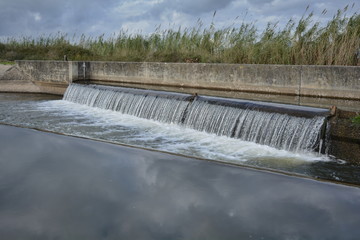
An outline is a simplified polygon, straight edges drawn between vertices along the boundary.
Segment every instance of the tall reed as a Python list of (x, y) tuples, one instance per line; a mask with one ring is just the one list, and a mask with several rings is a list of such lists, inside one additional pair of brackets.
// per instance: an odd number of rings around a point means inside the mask
[(208, 27), (204, 27), (200, 20), (195, 27), (163, 30), (159, 27), (151, 35), (137, 34), (130, 34), (122, 29), (118, 34), (107, 37), (101, 35), (97, 37), (88, 37), (84, 35), (78, 37), (60, 33), (54, 35), (34, 37), (10, 38), (0, 42), (0, 59), (6, 60), (23, 59), (42, 59), (61, 60), (65, 54), (71, 60), (140, 61), (177, 62), (239, 63), (248, 64), (337, 65), (360, 65), (360, 15), (355, 13), (347, 17), (348, 6), (338, 11), (327, 23), (314, 22), (313, 13), (309, 13), (296, 22), (290, 19), (284, 27), (280, 28), (277, 23), (269, 23), (265, 29), (261, 31), (253, 24), (243, 23), (236, 27), (227, 27), (216, 30), (214, 22)]

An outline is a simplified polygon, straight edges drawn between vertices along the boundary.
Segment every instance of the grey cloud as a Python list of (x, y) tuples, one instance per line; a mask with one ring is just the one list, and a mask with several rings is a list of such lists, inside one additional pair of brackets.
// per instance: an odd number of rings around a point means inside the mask
[(171, 2), (172, 4), (171, 6), (175, 9), (177, 9), (183, 12), (191, 14), (196, 14), (210, 12), (217, 10), (219, 10), (225, 8), (228, 4), (232, 2), (234, 0), (226, 0), (222, 1), (214, 0), (200, 0), (196, 1), (190, 0), (177, 0)]
[(30, 34), (35, 32), (38, 33), (64, 31), (82, 31), (86, 32), (86, 28), (99, 21), (105, 21), (108, 17), (107, 13), (119, 2), (114, 0), (96, 1), (95, 0), (89, 1), (84, 0), (72, 1), (68, 0), (64, 1), (49, 1), (43, 0), (27, 1), (23, 0), (19, 1), (15, 1), (8, 2), (0, 2), (0, 36)]
[(342, 2), (334, 0), (327, 1), (327, 2), (323, 1), (301, 0), (291, 0), (293, 1), (285, 0), (248, 0), (247, 2), (251, 10), (255, 10), (265, 16), (273, 15), (276, 16), (284, 16), (286, 19), (294, 15), (301, 16), (306, 12), (307, 7), (309, 7), (308, 12), (315, 11), (319, 11), (320, 14), (324, 9), (318, 8), (322, 3), (326, 6), (327, 10), (337, 11), (336, 10), (344, 7), (352, 1), (344, 1)]
[(222, 1), (214, 0), (200, 0), (196, 1), (190, 0), (179, 0), (171, 1), (167, 0), (153, 7), (149, 12), (153, 17), (158, 17), (167, 10), (172, 10), (177, 12), (184, 13), (191, 15), (198, 16), (201, 14), (208, 13), (223, 9), (227, 7), (230, 3), (235, 0), (226, 0)]
[[(340, 1), (336, 0), (323, 1), (299, 0), (226, 0), (222, 1), (216, 0), (173, 0), (155, 1), (141, 0), (136, 1), (124, 0), (79, 0), (75, 1), (69, 0), (34, 0), (30, 1), (24, 0), (0, 0), (0, 37), (26, 35), (34, 36), (59, 32), (71, 34), (88, 34), (93, 35), (117, 33), (122, 26), (146, 26), (152, 29), (136, 29), (145, 32), (153, 31), (158, 24), (166, 25), (176, 21), (180, 25), (186, 27), (195, 23), (198, 18), (202, 19), (205, 24), (210, 23), (213, 11), (218, 11), (215, 21), (218, 26), (247, 12), (245, 21), (260, 23), (274, 17), (288, 20), (292, 17), (302, 15), (305, 11), (307, 5), (318, 14), (323, 10), (318, 8), (325, 5), (328, 10), (330, 18), (335, 10), (348, 4), (352, 4), (353, 0)], [(122, 8), (123, 14), (119, 13), (118, 9)], [(141, 22), (145, 22), (149, 24), (141, 25)]]

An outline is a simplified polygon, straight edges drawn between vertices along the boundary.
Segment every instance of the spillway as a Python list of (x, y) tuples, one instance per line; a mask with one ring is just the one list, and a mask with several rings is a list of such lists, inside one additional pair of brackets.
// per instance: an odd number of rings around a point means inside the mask
[(165, 123), (175, 124), (201, 131), (257, 143), (294, 152), (309, 151), (324, 151), (324, 136), (326, 121), (329, 111), (325, 109), (259, 102), (243, 100), (190, 95), (186, 94), (167, 92), (94, 85), (70, 84), (64, 95), (63, 100), (98, 108), (111, 110), (141, 118), (149, 119)]

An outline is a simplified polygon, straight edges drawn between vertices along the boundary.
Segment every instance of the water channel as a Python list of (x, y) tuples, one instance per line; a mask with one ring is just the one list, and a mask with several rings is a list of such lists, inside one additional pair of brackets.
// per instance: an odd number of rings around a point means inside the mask
[(314, 178), (354, 184), (360, 184), (360, 168), (340, 159), (336, 159), (329, 156), (305, 149), (299, 151), (282, 149), (226, 136), (219, 136), (218, 134), (195, 129), (171, 123), (167, 123), (150, 119), (146, 119), (115, 111), (93, 107), (64, 100), (60, 97), (48, 95), (22, 94), (24, 95), (1, 93), (0, 98), (0, 123), (38, 129), (70, 135), (147, 148), (193, 157), (239, 165), (250, 166), (297, 174)]
[(269, 239), (273, 240), (310, 239), (318, 240), (341, 239), (346, 240), (357, 239), (360, 234), (358, 224), (360, 220), (360, 188), (352, 187), (290, 176), (189, 158), (175, 155), (60, 135), (29, 129), (0, 125), (0, 239), (45, 239), (86, 239), (90, 240), (141, 239), (167, 240), (172, 239)]
[[(283, 141), (266, 141), (267, 137), (257, 128), (258, 138), (250, 134), (226, 135), (226, 128), (219, 132), (213, 131), (211, 126), (199, 129), (184, 118), (178, 118), (166, 111), (162, 113), (163, 119), (174, 119), (169, 122), (141, 117), (79, 103), (74, 100), (64, 100), (59, 96), (40, 94), (20, 94), (0, 93), (0, 237), (6, 239), (193, 239), (356, 239), (360, 234), (358, 224), (360, 220), (360, 168), (341, 160), (313, 150), (318, 147), (318, 141), (308, 141), (302, 138), (289, 138), (294, 144), (278, 144)], [(310, 121), (309, 128), (317, 129), (318, 117), (307, 119), (295, 117), (288, 118), (275, 115), (271, 118), (286, 118), (289, 126), (292, 120), (304, 127)], [(290, 127), (283, 133), (298, 132), (297, 128)], [(88, 98), (91, 103), (106, 103), (101, 101)], [(223, 115), (233, 113), (229, 110), (221, 110)], [(249, 138), (259, 143), (245, 141), (240, 138)], [(259, 119), (252, 117), (260, 124), (265, 115)], [(252, 116), (250, 112), (245, 112), (246, 116)], [(194, 107), (201, 105), (195, 101)], [(308, 136), (316, 136), (310, 131)], [(142, 116), (139, 109), (135, 112)]]

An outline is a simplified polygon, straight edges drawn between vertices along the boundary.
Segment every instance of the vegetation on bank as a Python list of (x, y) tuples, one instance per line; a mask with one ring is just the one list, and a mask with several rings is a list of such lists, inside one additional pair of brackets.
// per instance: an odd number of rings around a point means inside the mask
[(0, 60), (0, 64), (5, 65), (13, 65), (16, 63), (13, 61), (4, 61)]
[(360, 126), (360, 115), (355, 116), (357, 117), (352, 118), (352, 122), (356, 124), (359, 124)]
[(322, 65), (360, 65), (360, 15), (355, 13), (350, 16), (346, 16), (347, 8), (339, 10), (335, 16), (326, 23), (314, 22), (312, 13), (305, 15), (298, 21), (289, 20), (285, 26), (280, 29), (277, 24), (269, 23), (264, 31), (259, 31), (254, 24), (243, 23), (238, 27), (229, 27), (218, 30), (213, 24), (205, 29), (199, 20), (197, 27), (175, 30), (171, 29), (163, 31), (158, 29), (152, 34), (146, 36), (141, 34), (132, 34), (122, 31), (117, 35), (107, 38), (103, 35), (95, 38), (83, 36), (70, 38), (67, 34), (58, 33), (54, 35), (35, 37), (9, 38), (0, 42), (0, 59), (8, 61), (25, 59), (32, 60), (42, 59), (49, 60), (63, 60), (64, 55), (67, 55), (69, 60), (135, 61), (164, 62), (197, 62), (220, 63), (265, 64)]

